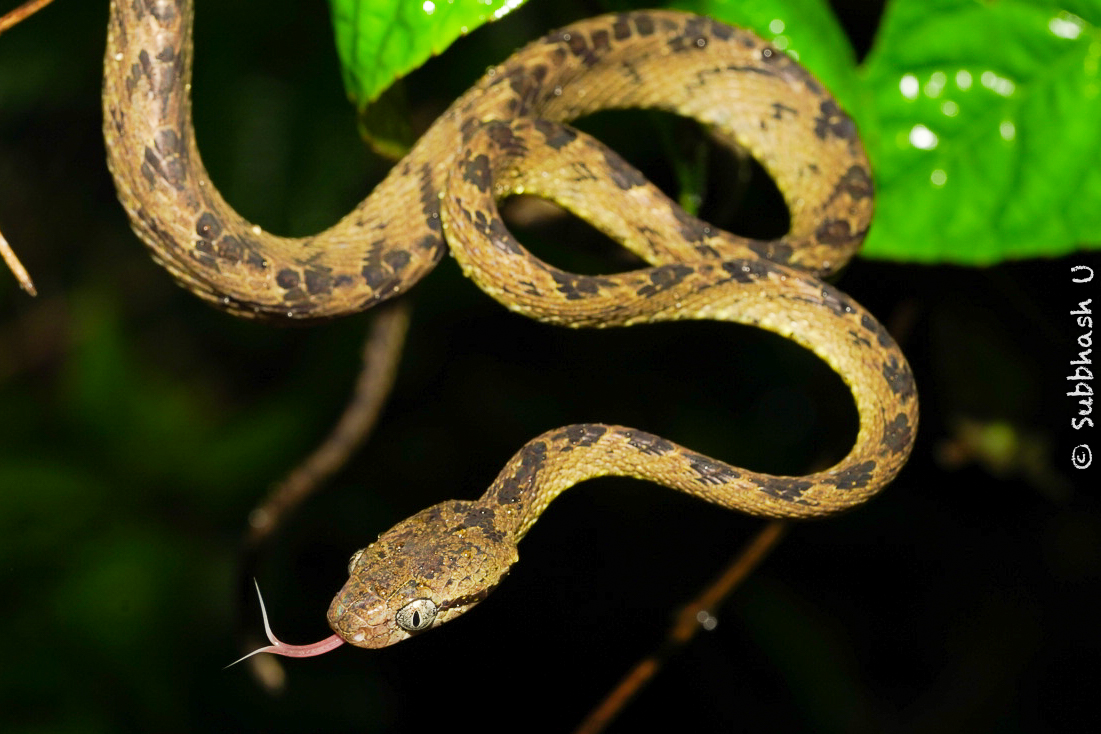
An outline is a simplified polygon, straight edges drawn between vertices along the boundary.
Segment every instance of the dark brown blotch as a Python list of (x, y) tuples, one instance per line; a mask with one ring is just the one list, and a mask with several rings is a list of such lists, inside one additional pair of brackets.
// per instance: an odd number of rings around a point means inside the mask
[(442, 247), (443, 243), (439, 237), (434, 235), (424, 235), (415, 245), (417, 249), (427, 252), (437, 248)]
[(829, 219), (820, 223), (815, 232), (816, 239), (824, 244), (836, 247), (841, 247), (849, 244), (854, 240), (854, 235), (850, 224), (847, 220)]
[(675, 286), (682, 282), (687, 276), (695, 271), (692, 267), (682, 264), (668, 264), (650, 269), (647, 276), (650, 283), (638, 289), (636, 295), (645, 298), (651, 297), (659, 293)]
[(404, 250), (396, 249), (389, 251), (383, 255), (382, 259), (395, 273), (399, 273), (408, 265), (411, 260), (410, 254)]
[(221, 224), (212, 212), (204, 212), (198, 219), (196, 225), (196, 233), (205, 240), (213, 240), (221, 236), (222, 230)]
[(300, 277), (298, 273), (290, 268), (279, 270), (276, 276), (276, 282), (280, 287), (288, 290), (293, 289), (298, 287), (300, 283)]
[(523, 255), (523, 249), (519, 242), (514, 237), (500, 217), (498, 216), (489, 221), (484, 230), (494, 246), (499, 251), (512, 255)]
[(814, 485), (811, 481), (788, 477), (773, 476), (762, 482), (761, 491), (770, 496), (780, 500), (802, 505), (811, 504), (801, 496)]
[(545, 464), (547, 452), (547, 445), (541, 441), (534, 441), (524, 446), (519, 453), (519, 465), (514, 473), (503, 482), (497, 493), (497, 504), (513, 504), (519, 501), (522, 495), (534, 487), (539, 473)]
[(599, 56), (609, 51), (611, 47), (609, 35), (608, 31), (604, 29), (599, 29), (592, 32), (590, 36), (590, 41), (593, 52)]
[[(140, 66), (140, 74), (152, 83), (152, 63), (148, 52), (146, 49), (142, 49), (138, 55), (138, 63)], [(137, 76), (136, 71), (132, 69), (132, 75)]]
[(892, 392), (904, 402), (910, 401), (916, 390), (913, 375), (907, 364), (896, 356), (892, 354), (884, 364), (882, 372), (889, 385)]
[(515, 134), (510, 125), (503, 123), (493, 123), (486, 126), (487, 135), (497, 148), (506, 154), (518, 157), (524, 156), (527, 152), (527, 147), (523, 139)]
[(263, 270), (267, 268), (268, 264), (262, 255), (258, 251), (246, 248), (247, 253), (246, 258), (246, 264), (250, 267), (257, 270)]
[(820, 291), (821, 301), (830, 311), (840, 316), (852, 313), (855, 309), (851, 301), (841, 292), (831, 287), (827, 286)]
[(734, 37), (735, 33), (735, 29), (730, 26), (720, 22), (712, 20), (710, 24), (710, 31), (711, 35), (723, 41), (727, 41)]
[(627, 39), (633, 34), (629, 23), (626, 17), (620, 15), (612, 24), (612, 30), (613, 36), (616, 41), (622, 41)]
[(632, 429), (628, 429), (622, 432), (627, 439), (628, 444), (642, 453), (648, 455), (665, 455), (670, 453), (675, 450), (675, 445), (671, 442), (658, 436), (642, 431)]
[(669, 39), (666, 45), (670, 52), (674, 53), (678, 53), (690, 48), (695, 48), (695, 45), (688, 39), (683, 36), (676, 36)]
[(871, 198), (875, 187), (872, 183), (872, 178), (865, 166), (851, 165), (837, 185), (840, 189), (856, 200)]
[(491, 226), (490, 219), (486, 212), (480, 209), (474, 212), (472, 218), (470, 212), (464, 209), (463, 216), (475, 226), (476, 230), (484, 233), (488, 232)]
[(825, 140), (831, 135), (846, 141), (854, 141), (857, 137), (855, 124), (849, 116), (841, 110), (833, 99), (826, 99), (821, 102), (818, 116), (815, 121), (815, 134), (820, 140)]
[(912, 431), (907, 414), (903, 413), (899, 413), (887, 426), (883, 438), (883, 442), (889, 449), (893, 453), (900, 453), (906, 449), (912, 442)]
[(556, 283), (556, 289), (565, 296), (567, 300), (578, 300), (595, 295), (599, 293), (602, 280), (592, 276), (580, 275), (554, 269), (549, 272)]
[(677, 34), (668, 40), (667, 45), (670, 51), (674, 53), (689, 50), (697, 50), (706, 48), (712, 35), (712, 25), (710, 20), (701, 16), (688, 16), (679, 29)]
[(674, 216), (678, 221), (681, 236), (690, 243), (699, 243), (704, 241), (710, 234), (710, 227), (703, 221), (685, 212), (680, 206), (670, 209)]
[(171, 156), (178, 155), (180, 151), (180, 138), (176, 131), (170, 128), (165, 128), (157, 131), (154, 137), (154, 145), (158, 153), (162, 156)]
[(598, 59), (598, 57), (589, 46), (587, 41), (583, 34), (576, 32), (563, 33), (563, 38), (571, 54), (578, 58), (584, 65), (590, 67), (594, 65)]
[(605, 426), (594, 424), (577, 424), (568, 426), (565, 430), (565, 436), (568, 443), (571, 447), (589, 447), (598, 441), (608, 431)]
[(215, 252), (219, 258), (232, 264), (238, 264), (245, 255), (245, 251), (243, 246), (238, 239), (232, 236), (225, 236), (216, 243)]
[(433, 182), (431, 165), (426, 164), (421, 167), (420, 174), (420, 200), (425, 221), (429, 229), (437, 232), (441, 231), (441, 223), (439, 217), (439, 208), (440, 204), (436, 188)]
[[(461, 138), (464, 142), (468, 141), (475, 131), (479, 130), (482, 124), (477, 118), (472, 116), (468, 116), (463, 121), (460, 127), (460, 134)], [(403, 175), (408, 175), (408, 163), (404, 167)]]
[(617, 155), (608, 150), (604, 150), (605, 163), (610, 179), (622, 190), (627, 190), (647, 184), (647, 179), (636, 169)]
[(465, 160), (462, 165), (462, 174), (463, 180), (471, 184), (476, 188), (483, 193), (488, 193), (492, 182), (489, 157), (484, 154), (479, 154), (472, 159)]
[(729, 465), (699, 454), (690, 453), (686, 455), (689, 466), (698, 476), (699, 480), (705, 484), (712, 485), (725, 484), (740, 477), (740, 473)]
[(333, 278), (328, 268), (324, 269), (319, 269), (311, 268), (304, 271), (306, 291), (311, 296), (326, 294), (331, 292), (333, 285)]
[(861, 325), (876, 337), (878, 344), (882, 347), (887, 347), (894, 342), (890, 335), (882, 325), (868, 314), (864, 314), (861, 318)]
[[(683, 36), (690, 40), (692, 44), (701, 47), (706, 44), (706, 38), (710, 33), (710, 23), (708, 19), (701, 16), (691, 16), (684, 22)], [(705, 42), (703, 44), (699, 43), (701, 39)]]
[[(144, 153), (143, 175), (146, 175), (146, 165), (151, 173), (155, 174), (177, 190), (182, 189), (182, 184), (186, 177), (186, 172), (179, 159), (174, 157), (168, 160), (159, 155), (152, 147), (146, 146)], [(151, 183), (151, 178), (147, 176)]]
[(492, 507), (479, 506), (469, 507), (461, 514), (461, 529), (479, 529), (488, 540), (499, 543), (503, 538), (503, 534), (496, 526), (496, 512)]
[(559, 150), (575, 140), (578, 134), (573, 130), (566, 126), (543, 118), (537, 118), (534, 122), (535, 129), (540, 132), (543, 136), (547, 145), (555, 150)]
[(789, 264), (794, 253), (794, 248), (788, 243), (782, 240), (751, 240), (748, 244), (749, 247), (763, 258), (774, 263), (781, 264)]
[(868, 460), (833, 473), (832, 474), (834, 485), (839, 489), (846, 490), (863, 488), (868, 485), (876, 468), (877, 464), (874, 460)]
[(736, 281), (742, 283), (751, 283), (767, 277), (774, 269), (764, 260), (733, 260), (722, 263), (722, 268)]
[(388, 270), (381, 265), (376, 263), (370, 263), (363, 266), (361, 274), (365, 282), (371, 289), (376, 290), (380, 288), (391, 276)]

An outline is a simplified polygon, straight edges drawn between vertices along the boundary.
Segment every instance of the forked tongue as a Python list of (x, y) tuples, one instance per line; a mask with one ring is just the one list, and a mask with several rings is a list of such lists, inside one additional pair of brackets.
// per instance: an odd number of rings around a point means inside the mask
[(274, 635), (271, 629), (262, 596), (259, 589), (258, 583), (254, 580), (259, 598), (265, 632), (267, 637), (271, 644), (260, 648), (249, 653), (225, 667), (230, 667), (254, 655), (261, 653), (270, 653), (290, 657), (310, 657), (320, 655), (331, 651), (343, 644), (344, 640), (335, 634), (318, 642), (306, 645), (293, 645), (282, 642)]

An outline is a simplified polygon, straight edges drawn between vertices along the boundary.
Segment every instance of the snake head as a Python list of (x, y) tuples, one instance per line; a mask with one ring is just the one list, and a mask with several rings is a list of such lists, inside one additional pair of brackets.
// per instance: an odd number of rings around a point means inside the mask
[(385, 647), (457, 617), (480, 602), (501, 580), (518, 557), (516, 547), (509, 534), (498, 525), (500, 510), (477, 502), (449, 501), (430, 507), (403, 521), (381, 535), (377, 541), (354, 554), (349, 565), (349, 579), (334, 599), (328, 611), (329, 624), (336, 634), (352, 645), (365, 648)]

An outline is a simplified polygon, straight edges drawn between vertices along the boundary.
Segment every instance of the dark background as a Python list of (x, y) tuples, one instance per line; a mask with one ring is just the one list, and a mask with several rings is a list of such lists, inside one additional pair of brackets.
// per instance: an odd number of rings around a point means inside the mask
[[(237, 610), (254, 626), (260, 611), (235, 583), (238, 544), (250, 507), (320, 438), (339, 413), (354, 377), (367, 316), (307, 329), (280, 329), (223, 316), (175, 286), (130, 232), (103, 163), (98, 94), (107, 2), (62, 1), (0, 39), (0, 223), (35, 278), (41, 295), (32, 301), (0, 274), (0, 727), (5, 731), (433, 731), (570, 730), (636, 659), (658, 645), (675, 610), (720, 569), (761, 524), (645, 483), (600, 479), (561, 497), (521, 546), (523, 561), (495, 594), (469, 616), (437, 632), (377, 653), (345, 647), (318, 659), (286, 661), (283, 693), (266, 694), (245, 666), (222, 670), (237, 654)], [(822, 732), (1083, 731), (1095, 710), (1081, 671), (1098, 659), (1097, 608), (1087, 601), (1101, 558), (1096, 468), (1073, 474), (1065, 368), (1077, 351), (1071, 308), (1088, 296), (1101, 303), (1101, 282), (1072, 287), (1068, 267), (1100, 260), (1085, 255), (977, 270), (855, 261), (836, 282), (891, 327), (913, 363), (923, 403), (919, 441), (909, 467), (879, 499), (845, 516), (799, 526), (721, 611), (716, 631), (700, 635), (617, 721), (614, 732), (650, 728)], [(776, 337), (735, 326), (698, 323), (574, 334), (507, 314), (445, 262), (414, 290), (414, 323), (400, 378), (377, 435), (335, 480), (288, 523), (260, 564), (259, 577), (277, 635), (294, 643), (328, 636), (323, 612), (344, 578), (348, 555), (395, 522), (440, 499), (477, 497), (516, 448), (544, 430), (578, 421), (618, 422), (646, 429), (734, 463), (763, 471), (800, 473), (844, 454), (855, 431), (854, 409), (841, 382), (812, 356)], [(242, 213), (273, 232), (304, 235), (332, 223), (366, 193), (385, 167), (363, 149), (341, 85), (325, 3), (295, 0), (199, 2), (195, 96), (199, 143), (214, 180)], [(592, 3), (536, 1), (495, 26), (484, 28), (414, 75), (409, 89), (421, 127), (490, 65), (553, 26), (602, 11)], [(581, 226), (567, 222), (525, 237), (537, 253), (558, 265), (596, 272), (625, 267), (600, 241), (576, 251)], [(648, 117), (615, 116), (589, 122), (661, 183), (670, 179)], [(865, 52), (878, 19), (875, 3), (836, 4), (853, 41)], [(990, 445), (978, 447), (966, 426), (984, 426)]]

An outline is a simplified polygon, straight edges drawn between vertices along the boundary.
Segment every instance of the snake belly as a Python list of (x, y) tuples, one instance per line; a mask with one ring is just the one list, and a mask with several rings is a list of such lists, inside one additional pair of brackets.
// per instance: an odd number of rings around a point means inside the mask
[[(726, 320), (771, 330), (811, 350), (840, 375), (852, 392), (859, 416), (858, 437), (849, 453), (830, 469), (794, 478), (740, 469), (641, 430), (605, 424), (578, 424), (551, 430), (522, 446), (479, 500), (441, 502), (400, 523), (353, 556), (348, 580), (331, 604), (327, 617), (335, 633), (356, 647), (383, 647), (454, 618), (487, 596), (517, 560), (517, 544), (557, 494), (588, 478), (618, 474), (652, 481), (731, 509), (767, 517), (814, 518), (854, 507), (877, 493), (898, 474), (912, 447), (919, 416), (911, 368), (886, 330), (857, 303), (820, 278), (842, 268), (863, 241), (872, 212), (872, 178), (855, 126), (819, 82), (794, 61), (752, 34), (703, 17), (667, 11), (621, 13), (578, 22), (532, 43), (492, 70), (450, 106), (366, 199), (336, 225), (311, 237), (274, 236), (240, 217), (218, 193), (202, 165), (190, 120), (192, 0), (112, 0), (105, 60), (104, 129), (110, 171), (135, 231), (158, 261), (188, 290), (237, 316), (315, 321), (355, 313), (408, 290), (450, 250), (474, 283), (507, 307), (529, 317), (573, 327), (607, 327), (686, 319)], [(786, 236), (766, 241), (734, 236), (687, 214), (615, 153), (564, 123), (600, 109), (650, 107), (697, 119), (728, 144), (746, 150), (764, 166), (785, 198), (792, 222)], [(495, 202), (515, 192), (546, 196), (593, 224), (647, 261), (651, 268), (611, 275), (587, 276), (564, 272), (532, 256), (507, 232)]]

